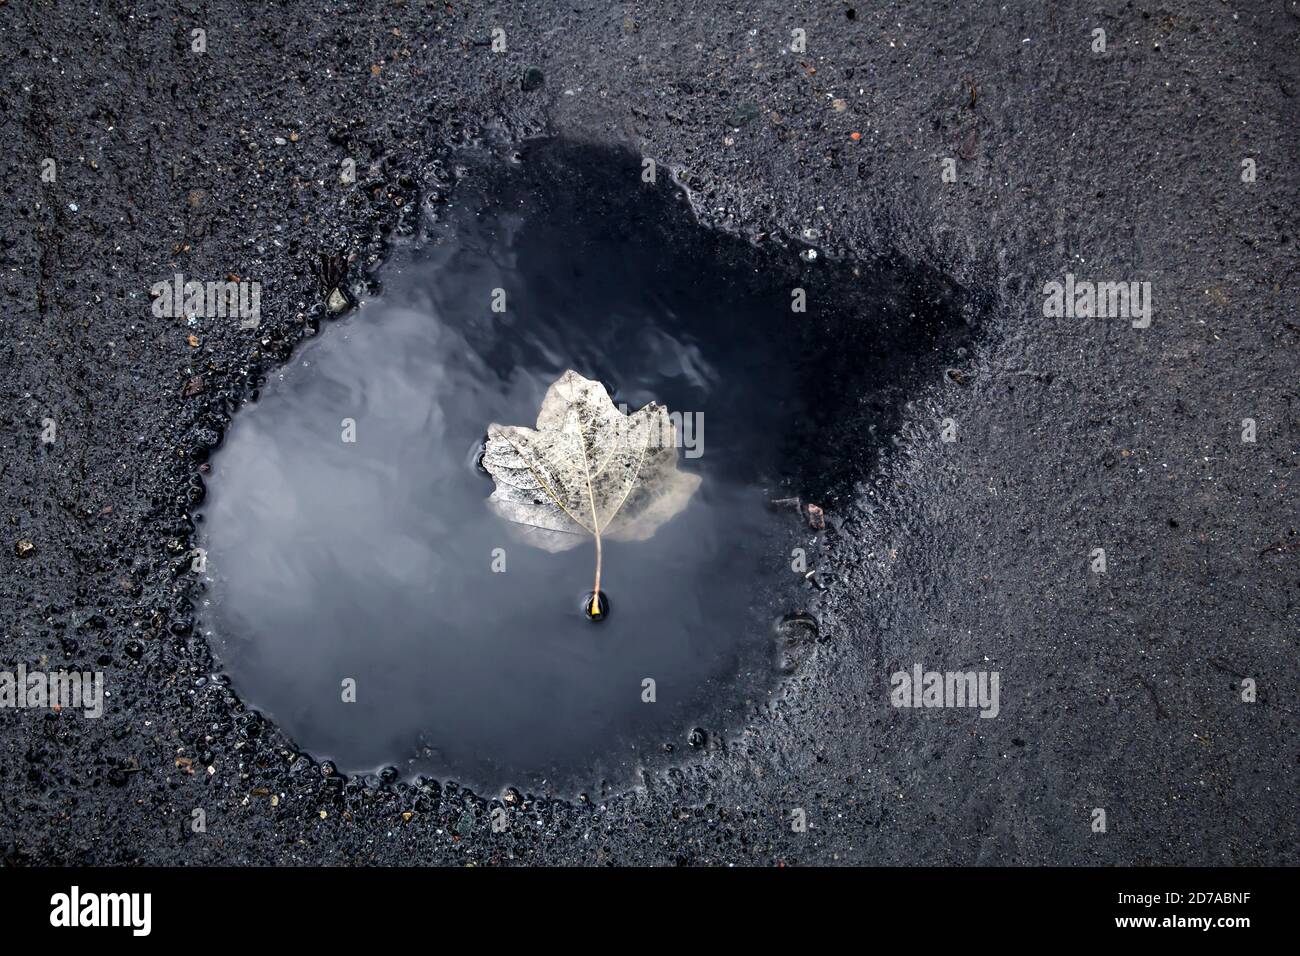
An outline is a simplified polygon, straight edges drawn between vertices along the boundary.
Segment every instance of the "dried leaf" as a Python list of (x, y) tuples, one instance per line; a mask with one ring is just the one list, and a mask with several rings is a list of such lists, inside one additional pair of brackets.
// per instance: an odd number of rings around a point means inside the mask
[(665, 407), (653, 402), (629, 416), (617, 410), (603, 386), (569, 369), (548, 390), (536, 419), (536, 429), (490, 424), (483, 464), (497, 485), (487, 504), (501, 517), (513, 523), (527, 543), (551, 552), (567, 551), (593, 536), (596, 547), (596, 568), (591, 613), (598, 618), (603, 540), (645, 540), (684, 508), (701, 481), (699, 476), (677, 471), (676, 435)]

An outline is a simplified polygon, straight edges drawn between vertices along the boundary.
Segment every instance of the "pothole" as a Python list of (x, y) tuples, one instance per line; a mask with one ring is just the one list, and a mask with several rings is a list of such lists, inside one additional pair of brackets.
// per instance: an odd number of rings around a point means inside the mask
[[(668, 181), (645, 183), (639, 156), (552, 140), (532, 143), (511, 161), (465, 154), (451, 197), (421, 243), (397, 251), (379, 275), (383, 290), (305, 345), (235, 420), (212, 462), (202, 526), (208, 573), (205, 622), (224, 668), (245, 700), (273, 717), (303, 748), (351, 773), (390, 766), (491, 790), (508, 784), (568, 792), (593, 784), (633, 784), (639, 771), (677, 762), (745, 720), (790, 667), (792, 641), (773, 633), (774, 616), (801, 610), (773, 597), (803, 582), (791, 552), (816, 534), (807, 516), (770, 505), (795, 496), (827, 507), (870, 467), (914, 381), (942, 376), (969, 334), (950, 287), (914, 270), (832, 262), (768, 243), (763, 248), (698, 226), (683, 193)], [(591, 547), (554, 554), (522, 544), (485, 504), (494, 485), (475, 463), (488, 423), (531, 425), (548, 386), (568, 368), (605, 384), (615, 402), (632, 411), (653, 400), (667, 406), (680, 430), (679, 468), (702, 477), (697, 495), (648, 540), (605, 543), (603, 587), (614, 610), (599, 626), (585, 620), (580, 603), (591, 582)]]

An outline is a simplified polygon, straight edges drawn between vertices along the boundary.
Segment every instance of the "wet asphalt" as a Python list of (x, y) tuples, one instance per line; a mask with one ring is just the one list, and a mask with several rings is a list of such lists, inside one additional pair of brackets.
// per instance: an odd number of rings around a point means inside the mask
[[(11, 1), (0, 6), (0, 115), (5, 145), (0, 334), (0, 614), (4, 668), (103, 670), (110, 695), (102, 719), (31, 709), (0, 709), (0, 851), (8, 863), (183, 864), (1250, 864), (1295, 863), (1297, 840), (1297, 450), (1297, 177), (1300, 5), (1290, 2), (1148, 4), (522, 3), (472, 10), (459, 3), (62, 5)], [(450, 189), (456, 146), (541, 135), (629, 147), (678, 177), (708, 225), (770, 243), (810, 234), (825, 256), (889, 261), (943, 274), (966, 293), (979, 344), (963, 370), (916, 383), (891, 450), (863, 476), (861, 493), (832, 502), (809, 556), (835, 584), (780, 600), (820, 622), (779, 702), (757, 702), (745, 732), (709, 739), (677, 769), (572, 802), (532, 793), (469, 794), (448, 781), (407, 782), (333, 774), (236, 697), (203, 640), (188, 552), (205, 460), (232, 416), (303, 337), (329, 322), (319, 256), (345, 256), (356, 289)], [(261, 327), (154, 317), (149, 286), (178, 272), (200, 279), (248, 278), (263, 283)], [(999, 672), (1000, 714), (892, 708), (890, 674), (922, 667)], [(1078, 279), (1151, 283), (1152, 321), (1044, 316), (1044, 283)], [(509, 826), (493, 833), (490, 800), (504, 806)], [(356, 160), (356, 184), (338, 182), (346, 158)]]

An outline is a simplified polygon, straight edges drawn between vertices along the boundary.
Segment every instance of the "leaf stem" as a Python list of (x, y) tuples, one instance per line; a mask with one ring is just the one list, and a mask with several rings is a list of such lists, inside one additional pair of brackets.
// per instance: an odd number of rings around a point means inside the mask
[(590, 611), (592, 617), (600, 617), (599, 605), (601, 572), (602, 568), (602, 547), (601, 536), (598, 530), (594, 534), (595, 539), (596, 553), (596, 564), (594, 586), (592, 601)]

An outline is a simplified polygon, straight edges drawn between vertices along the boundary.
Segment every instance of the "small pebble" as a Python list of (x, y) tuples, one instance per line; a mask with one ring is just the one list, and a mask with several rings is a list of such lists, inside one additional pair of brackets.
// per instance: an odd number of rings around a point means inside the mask
[(521, 80), (521, 89), (525, 92), (533, 92), (543, 87), (545, 81), (543, 72), (539, 69), (535, 67), (530, 67), (525, 72)]

